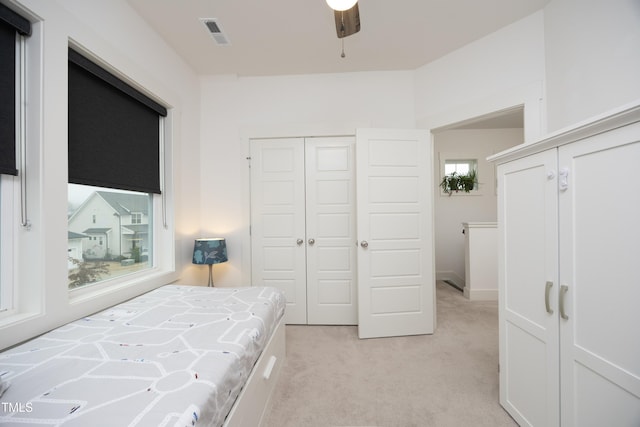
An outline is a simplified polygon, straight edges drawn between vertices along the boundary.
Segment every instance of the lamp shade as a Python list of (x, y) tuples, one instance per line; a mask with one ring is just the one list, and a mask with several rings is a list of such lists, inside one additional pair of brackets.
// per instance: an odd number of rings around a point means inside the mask
[(226, 245), (226, 242), (224, 238), (201, 238), (195, 240), (192, 263), (201, 265), (206, 264), (216, 264), (228, 261)]
[(353, 7), (357, 2), (357, 0), (326, 0), (327, 4), (333, 9), (337, 11), (344, 11), (349, 9)]

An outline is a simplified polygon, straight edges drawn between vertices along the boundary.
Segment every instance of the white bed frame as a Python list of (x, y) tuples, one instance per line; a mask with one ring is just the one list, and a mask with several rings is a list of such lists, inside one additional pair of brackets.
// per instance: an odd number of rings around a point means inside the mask
[(272, 402), (272, 397), (280, 372), (285, 360), (285, 325), (283, 316), (262, 353), (253, 368), (244, 387), (236, 400), (222, 427), (255, 427), (262, 426), (270, 413)]

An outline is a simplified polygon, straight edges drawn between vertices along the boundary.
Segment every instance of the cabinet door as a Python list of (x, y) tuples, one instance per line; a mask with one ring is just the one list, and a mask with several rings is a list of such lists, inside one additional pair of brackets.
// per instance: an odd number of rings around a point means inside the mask
[(356, 240), (355, 195), (355, 137), (333, 137), (331, 138), (309, 138), (305, 140), (306, 162), (306, 209), (307, 251), (307, 303), (309, 324), (332, 324), (353, 325), (357, 324)]
[(640, 160), (640, 124), (633, 124), (559, 148), (559, 166), (568, 170), (567, 185), (560, 188), (560, 283), (568, 288), (564, 298), (566, 319), (560, 319), (562, 426), (640, 426), (640, 279), (639, 257), (640, 233), (640, 190), (638, 186), (638, 171)]
[(251, 215), (252, 285), (273, 286), (284, 291), (287, 301), (286, 314), (286, 323), (298, 323), (303, 324), (307, 322), (305, 214), (304, 161), (304, 140), (299, 138), (251, 141)]
[(393, 130), (359, 129), (356, 136), (358, 237), (358, 288), (359, 334), (361, 338), (432, 333), (434, 326), (434, 298), (435, 276), (434, 271), (432, 201), (434, 184), (432, 178), (432, 151), (430, 141), (425, 131), (415, 130)]
[(557, 149), (541, 153), (498, 166), (498, 189), (499, 265), (498, 269), (499, 291), (500, 393), (500, 403), (520, 425), (552, 427), (559, 425), (559, 384), (557, 291), (558, 287), (558, 219), (556, 167), (557, 163)]

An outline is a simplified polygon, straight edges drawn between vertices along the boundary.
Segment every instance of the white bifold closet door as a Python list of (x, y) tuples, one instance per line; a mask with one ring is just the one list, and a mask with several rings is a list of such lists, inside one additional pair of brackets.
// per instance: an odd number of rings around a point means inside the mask
[(355, 167), (354, 137), (331, 137), (327, 138), (292, 138), (251, 140), (251, 211), (252, 279), (254, 285), (274, 286), (283, 290), (287, 299), (286, 322), (290, 324), (357, 324), (356, 270)]

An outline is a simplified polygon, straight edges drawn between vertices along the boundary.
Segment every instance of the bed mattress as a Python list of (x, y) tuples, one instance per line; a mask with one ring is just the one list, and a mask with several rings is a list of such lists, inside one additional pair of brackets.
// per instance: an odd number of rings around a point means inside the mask
[(101, 312), (70, 323), (0, 354), (0, 376), (12, 383), (0, 399), (0, 425), (99, 426), (221, 426), (246, 381), (252, 368), (284, 313), (285, 297), (278, 289), (266, 287), (225, 288), (167, 285)]

